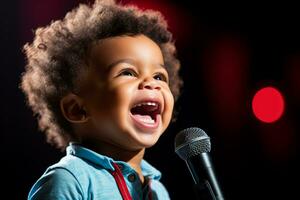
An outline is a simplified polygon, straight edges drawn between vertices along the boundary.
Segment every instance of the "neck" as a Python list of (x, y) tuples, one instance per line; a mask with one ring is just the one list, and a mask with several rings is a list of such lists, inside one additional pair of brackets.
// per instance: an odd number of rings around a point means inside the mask
[(110, 155), (110, 157), (114, 158), (116, 160), (121, 160), (128, 163), (137, 173), (139, 177), (141, 182), (144, 183), (144, 177), (142, 173), (141, 167), (140, 165), (143, 158), (144, 157), (145, 149), (138, 150), (134, 151), (125, 151), (121, 149), (117, 153), (116, 151), (114, 155)]
[(103, 155), (109, 156), (115, 160), (123, 161), (127, 163), (137, 172), (142, 183), (144, 182), (144, 177), (142, 173), (141, 167), (140, 165), (145, 153), (145, 148), (144, 148), (137, 150), (125, 150), (121, 148), (115, 146), (111, 146), (110, 144), (109, 148), (105, 148), (106, 145), (105, 144), (97, 145), (87, 144), (89, 145), (85, 144), (83, 145)]
[(145, 149), (143, 149), (140, 151), (130, 159), (127, 161), (126, 162), (137, 172), (142, 183), (144, 182), (144, 177), (142, 173), (141, 167), (140, 165), (143, 158), (144, 157)]

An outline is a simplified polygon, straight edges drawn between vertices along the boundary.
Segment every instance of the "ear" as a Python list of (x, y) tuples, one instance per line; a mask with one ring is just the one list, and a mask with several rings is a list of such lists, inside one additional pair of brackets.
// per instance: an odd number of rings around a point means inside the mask
[(78, 96), (72, 93), (69, 93), (60, 100), (60, 107), (64, 117), (70, 122), (73, 123), (83, 123), (89, 120), (88, 119), (87, 113), (83, 105), (83, 103), (82, 99)]

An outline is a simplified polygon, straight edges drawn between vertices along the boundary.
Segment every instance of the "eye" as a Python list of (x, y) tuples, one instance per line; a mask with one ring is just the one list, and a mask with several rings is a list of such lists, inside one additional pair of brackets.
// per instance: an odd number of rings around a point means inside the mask
[(156, 73), (158, 74), (155, 74), (153, 78), (156, 80), (162, 81), (168, 83), (168, 78), (165, 74), (161, 73)]
[(130, 76), (134, 77), (138, 75), (137, 74), (133, 69), (126, 68), (126, 69), (121, 70), (119, 74), (117, 75), (120, 76)]

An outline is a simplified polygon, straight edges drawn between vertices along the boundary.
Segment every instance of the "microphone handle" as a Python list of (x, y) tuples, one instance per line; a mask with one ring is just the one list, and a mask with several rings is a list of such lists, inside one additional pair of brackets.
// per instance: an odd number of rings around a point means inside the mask
[[(190, 158), (186, 160), (186, 163), (194, 181), (196, 190), (198, 190), (198, 195), (203, 196), (210, 196), (212, 200), (224, 200), (223, 196), (216, 177), (214, 173), (214, 170), (208, 153), (202, 153), (198, 155)], [(206, 199), (208, 198), (204, 198), (202, 199)]]

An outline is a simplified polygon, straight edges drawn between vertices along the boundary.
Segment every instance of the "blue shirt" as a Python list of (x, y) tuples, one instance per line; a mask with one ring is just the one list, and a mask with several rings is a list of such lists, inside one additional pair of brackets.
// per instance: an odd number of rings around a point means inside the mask
[[(120, 161), (115, 161), (109, 157), (101, 155), (93, 151), (76, 144), (70, 144), (67, 148), (67, 154), (57, 163), (49, 167), (33, 186), (30, 191), (28, 197), (29, 200), (106, 200), (123, 200), (115, 180), (109, 171), (115, 169), (111, 163), (113, 162), (117, 163), (120, 167), (130, 193), (134, 200), (148, 199), (146, 193), (148, 193), (147, 187), (143, 187), (137, 174), (134, 169), (129, 166), (126, 162)], [(147, 178), (151, 180), (152, 200), (165, 200), (170, 199), (167, 191), (160, 181), (161, 173), (144, 160), (142, 160), (141, 165), (143, 175)]]

